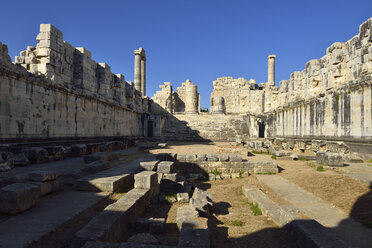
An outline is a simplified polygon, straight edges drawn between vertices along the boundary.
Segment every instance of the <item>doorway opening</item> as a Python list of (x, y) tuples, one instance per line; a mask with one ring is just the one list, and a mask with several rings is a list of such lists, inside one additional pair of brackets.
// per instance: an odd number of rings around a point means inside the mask
[(259, 127), (259, 138), (264, 138), (265, 136), (265, 124), (264, 122), (260, 122), (258, 123)]

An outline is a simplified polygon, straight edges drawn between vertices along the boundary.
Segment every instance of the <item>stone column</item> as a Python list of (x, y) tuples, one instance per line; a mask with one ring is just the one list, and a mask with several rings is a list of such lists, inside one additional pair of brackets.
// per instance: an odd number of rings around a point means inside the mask
[(144, 52), (141, 60), (141, 90), (142, 96), (146, 96), (146, 58), (144, 54)]
[(135, 57), (134, 74), (134, 86), (135, 90), (141, 91), (141, 54), (140, 50), (135, 50), (134, 53)]
[(185, 110), (186, 113), (198, 113), (198, 105), (199, 107), (198, 100), (199, 96), (198, 95), (197, 86), (194, 84), (189, 80), (187, 80), (186, 83), (187, 83), (186, 88)]
[(225, 112), (224, 102), (224, 98), (219, 96), (215, 96), (217, 97), (212, 97), (211, 108), (212, 113), (220, 114), (224, 114)]
[(276, 55), (269, 55), (268, 58), (268, 81), (266, 82), (273, 84), (274, 86), (275, 82), (275, 61)]

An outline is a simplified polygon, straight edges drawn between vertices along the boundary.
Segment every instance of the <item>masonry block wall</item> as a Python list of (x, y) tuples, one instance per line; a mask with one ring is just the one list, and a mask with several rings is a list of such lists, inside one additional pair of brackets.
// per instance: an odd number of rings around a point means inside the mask
[(106, 63), (96, 63), (91, 57), (91, 53), (84, 48), (75, 48), (63, 40), (62, 32), (50, 24), (40, 24), (40, 34), (36, 37), (39, 42), (34, 48), (30, 46), (15, 58), (15, 64), (11, 63), (6, 46), (1, 43), (0, 56), (0, 138), (26, 138), (33, 137), (38, 138), (61, 137), (141, 136), (143, 132), (141, 115), (148, 112), (149, 99), (141, 96), (140, 92), (135, 90), (132, 83), (125, 82), (124, 76), (113, 74)]
[(271, 109), (266, 113), (267, 121), (267, 136), (298, 137), (322, 137), (372, 139), (372, 18), (360, 25), (359, 34), (345, 43), (337, 42), (328, 48), (325, 56), (317, 60), (312, 60), (307, 63), (303, 71), (292, 73), (290, 79), (281, 81), (278, 89), (278, 93)]

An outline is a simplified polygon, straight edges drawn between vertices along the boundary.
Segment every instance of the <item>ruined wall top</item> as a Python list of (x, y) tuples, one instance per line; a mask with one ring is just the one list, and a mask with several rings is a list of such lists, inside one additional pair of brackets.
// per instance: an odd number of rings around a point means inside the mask
[[(86, 95), (99, 98), (105, 101), (115, 103), (129, 108), (141, 112), (147, 111), (146, 101), (142, 100), (140, 93), (134, 89), (133, 85), (125, 81), (125, 77), (121, 74), (113, 74), (109, 65), (105, 63), (98, 63), (93, 60), (91, 52), (83, 47), (74, 47), (67, 42), (63, 40), (63, 33), (51, 24), (40, 24), (40, 32), (36, 38), (38, 42), (36, 46), (28, 46), (26, 50), (20, 52), (20, 55), (15, 57), (15, 64), (22, 66), (30, 73), (37, 75), (43, 75), (48, 79), (52, 81), (54, 85), (79, 92)], [(144, 49), (140, 51), (144, 55)], [(5, 57), (1, 54), (1, 58)], [(1, 49), (2, 54), (4, 49)]]

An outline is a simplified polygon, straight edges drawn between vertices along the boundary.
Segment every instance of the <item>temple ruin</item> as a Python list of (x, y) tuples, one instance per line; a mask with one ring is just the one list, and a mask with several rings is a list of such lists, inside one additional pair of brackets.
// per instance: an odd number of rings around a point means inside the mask
[[(146, 95), (146, 56), (144, 47), (134, 50), (134, 82), (127, 82), (123, 74), (114, 74), (108, 64), (94, 61), (91, 52), (83, 47), (75, 47), (63, 40), (63, 33), (52, 24), (41, 24), (36, 46), (27, 46), (12, 63), (7, 46), (0, 42), (0, 212), (5, 215), (0, 218), (0, 247), (41, 247), (48, 247), (55, 234), (66, 233), (64, 247), (117, 247), (103, 242), (123, 242), (123, 234), (133, 227), (153, 233), (161, 233), (166, 219), (141, 216), (150, 204), (172, 200), (187, 204), (177, 208), (178, 247), (210, 247), (207, 221), (213, 213), (213, 196), (200, 188), (200, 182), (239, 178), (257, 174), (257, 179), (270, 187), (279, 195), (283, 192), (279, 186), (292, 184), (280, 178), (270, 181), (267, 177), (279, 173), (282, 169), (275, 160), (250, 159), (254, 152), (259, 157), (268, 154), (274, 159), (281, 158), (290, 160), (317, 161), (308, 165), (318, 168), (339, 169), (347, 164), (372, 162), (372, 17), (360, 25), (359, 33), (346, 42), (337, 42), (328, 47), (323, 57), (306, 62), (303, 70), (293, 72), (287, 80), (275, 81), (275, 63), (280, 63), (280, 57), (268, 55), (267, 82), (258, 83), (253, 79), (222, 77), (213, 81), (209, 112), (201, 112), (198, 82), (187, 79), (175, 90), (170, 82), (164, 82), (151, 98)], [(294, 210), (273, 202), (258, 187), (247, 184), (242, 187), (244, 196), (260, 205), (268, 217), (279, 227), (289, 226), (288, 235), (297, 240), (306, 240), (292, 235), (304, 235), (314, 242), (314, 247), (346, 247), (350, 244), (365, 246), (372, 234), (353, 219), (348, 225), (358, 231), (363, 238), (342, 238), (342, 230), (337, 229), (333, 235), (326, 228), (336, 228), (343, 215), (337, 212), (334, 222), (327, 222), (308, 209)], [(230, 146), (217, 146), (217, 152), (193, 150), (186, 153), (174, 152), (166, 143), (191, 141), (197, 144), (225, 142)], [(71, 204), (71, 212), (58, 212), (59, 201), (51, 199), (57, 212), (54, 223), (40, 202), (48, 202), (43, 196), (59, 191)], [(41, 225), (40, 229), (22, 238), (10, 235), (5, 228), (27, 228), (21, 222), (10, 217), (16, 214), (33, 225)], [(303, 224), (296, 221), (302, 212), (317, 223)], [(317, 229), (326, 240), (313, 238), (306, 227)], [(361, 173), (350, 172), (348, 177), (369, 182)], [(69, 231), (65, 226), (72, 223), (75, 218), (82, 222)], [(333, 214), (331, 204), (320, 202), (316, 203)], [(100, 208), (83, 220), (82, 215), (94, 207)], [(140, 240), (142, 236), (137, 233), (128, 238)], [(161, 244), (147, 247), (176, 247)], [(281, 196), (289, 202), (296, 201), (285, 195)], [(308, 193), (296, 188), (298, 195)], [(154, 238), (146, 234), (146, 240)]]

